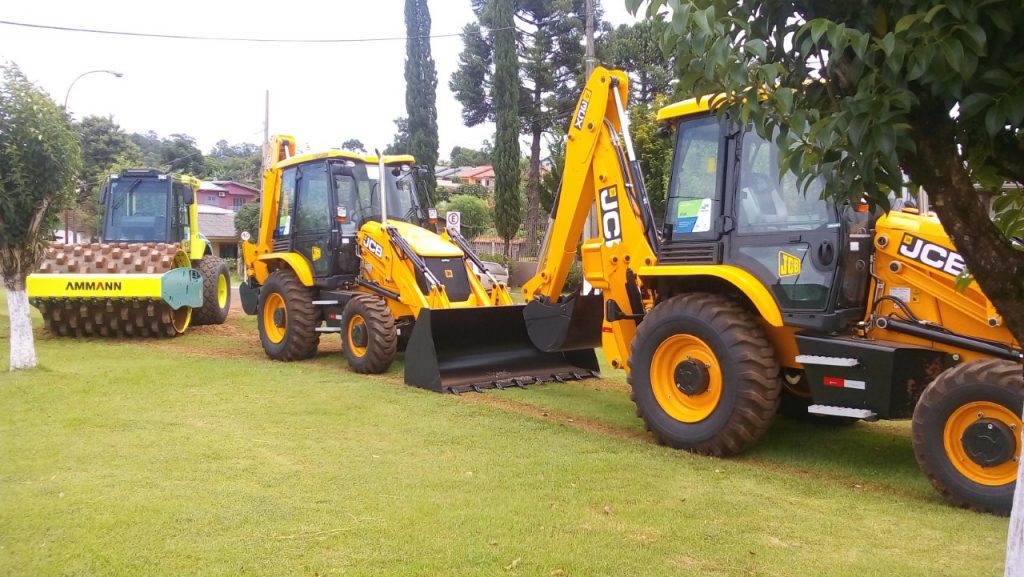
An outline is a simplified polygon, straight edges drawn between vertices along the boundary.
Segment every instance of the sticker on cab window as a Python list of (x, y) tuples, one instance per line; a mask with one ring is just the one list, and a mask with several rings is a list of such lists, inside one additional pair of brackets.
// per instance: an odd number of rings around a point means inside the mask
[(712, 199), (686, 199), (678, 201), (677, 208), (675, 233), (693, 233), (706, 232), (711, 230), (711, 211)]

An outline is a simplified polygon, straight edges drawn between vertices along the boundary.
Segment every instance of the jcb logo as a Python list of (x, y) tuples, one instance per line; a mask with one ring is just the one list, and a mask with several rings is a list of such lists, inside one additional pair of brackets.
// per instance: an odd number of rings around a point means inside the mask
[(801, 272), (801, 259), (784, 251), (780, 251), (778, 254), (778, 275), (780, 278), (799, 275)]
[(621, 217), (619, 211), (619, 204), (616, 187), (612, 186), (599, 191), (599, 202), (601, 213), (602, 227), (603, 237), (605, 241), (605, 245), (610, 247), (621, 242), (622, 237), (621, 222)]
[(922, 264), (954, 276), (958, 276), (966, 270), (966, 265), (962, 257), (956, 252), (909, 234), (904, 234), (899, 249), (899, 254)]
[(313, 246), (311, 250), (311, 256), (313, 261), (317, 261), (321, 259), (322, 253), (320, 246)]
[(573, 126), (578, 130), (582, 129), (584, 119), (589, 106), (589, 102), (591, 95), (591, 90), (585, 90), (582, 96), (578, 111), (574, 120)]
[(364, 247), (378, 258), (382, 258), (383, 252), (383, 247), (378, 243), (371, 238), (367, 236), (363, 242)]

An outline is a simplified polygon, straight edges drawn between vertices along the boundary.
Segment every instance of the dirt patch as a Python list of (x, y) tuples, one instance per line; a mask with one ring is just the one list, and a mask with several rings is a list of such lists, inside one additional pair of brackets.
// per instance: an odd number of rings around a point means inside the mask
[(643, 432), (620, 428), (600, 421), (573, 416), (506, 398), (485, 393), (479, 394), (468, 393), (459, 396), (460, 400), (472, 404), (487, 405), (513, 411), (525, 415), (561, 423), (588, 431), (618, 438), (636, 440), (650, 440), (649, 436)]

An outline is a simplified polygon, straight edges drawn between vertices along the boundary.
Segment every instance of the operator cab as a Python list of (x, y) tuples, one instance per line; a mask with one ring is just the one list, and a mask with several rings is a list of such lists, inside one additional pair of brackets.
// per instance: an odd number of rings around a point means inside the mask
[(194, 192), (190, 186), (166, 174), (153, 170), (127, 169), (111, 176), (101, 193), (101, 203), (104, 207), (104, 219), (101, 236), (103, 242), (113, 243), (122, 242), (137, 243), (141, 242), (184, 243), (190, 238), (188, 210), (194, 199)]
[(752, 130), (740, 130), (729, 119), (713, 115), (705, 101), (690, 100), (661, 109), (658, 117), (675, 125), (675, 146), (659, 254), (659, 263), (733, 265), (754, 275), (773, 295), (788, 325), (828, 332), (838, 331), (862, 319), (866, 302), (869, 276), (868, 264), (872, 247), (867, 215), (848, 205), (836, 206), (833, 202), (821, 199), (822, 183), (814, 180), (803, 190), (792, 173), (779, 174), (779, 148), (773, 140), (764, 139)]

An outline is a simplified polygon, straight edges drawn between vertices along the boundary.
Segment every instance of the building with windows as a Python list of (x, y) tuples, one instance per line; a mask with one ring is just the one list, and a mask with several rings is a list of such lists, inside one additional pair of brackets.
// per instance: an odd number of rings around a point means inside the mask
[(259, 195), (258, 189), (244, 184), (232, 181), (203, 181), (197, 195), (199, 205), (213, 206), (237, 212), (239, 208), (246, 203), (258, 201)]
[(200, 233), (210, 242), (213, 254), (225, 259), (238, 259), (240, 239), (234, 225), (235, 213), (230, 209), (211, 205), (202, 202), (198, 205)]

